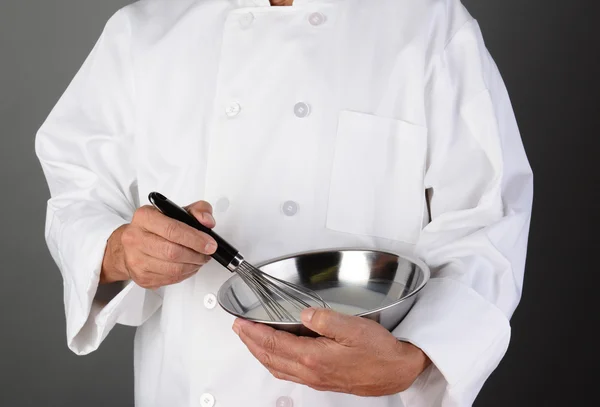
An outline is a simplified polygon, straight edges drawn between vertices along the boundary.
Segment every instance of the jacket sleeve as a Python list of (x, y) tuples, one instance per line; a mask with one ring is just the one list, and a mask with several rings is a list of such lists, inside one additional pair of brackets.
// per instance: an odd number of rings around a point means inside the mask
[(161, 305), (161, 299), (155, 292), (143, 289), (132, 282), (99, 287), (99, 276), (107, 240), (115, 229), (129, 222), (138, 204), (135, 164), (133, 100), (135, 96), (130, 49), (130, 26), (122, 9), (110, 19), (89, 56), (38, 132), (35, 148), (49, 187), (51, 197), (48, 202), (45, 231), (47, 246), (63, 277), (68, 347), (77, 354), (86, 354), (96, 350), (115, 324), (140, 325)]
[(433, 361), (432, 371), (426, 373), (425, 383), (407, 391), (408, 405), (431, 405), (447, 407), (470, 406), (486, 380), (504, 356), (510, 340), (510, 319), (521, 298), (533, 193), (533, 178), (507, 92), (497, 67), (485, 47), (481, 33), (475, 20), (471, 20), (454, 35), (434, 64), (429, 76), (427, 91), (429, 142), (428, 160), (425, 178), (428, 191), (431, 221), (423, 230), (416, 248), (417, 255), (430, 266), (432, 273), (430, 281), (418, 296), (413, 309), (394, 331), (396, 337), (420, 347)]

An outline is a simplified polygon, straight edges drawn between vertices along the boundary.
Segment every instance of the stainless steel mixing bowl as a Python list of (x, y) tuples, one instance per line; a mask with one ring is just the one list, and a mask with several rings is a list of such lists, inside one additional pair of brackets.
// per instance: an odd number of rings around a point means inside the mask
[[(307, 252), (275, 259), (255, 266), (273, 276), (305, 287), (315, 291), (336, 310), (374, 320), (389, 330), (394, 329), (406, 315), (414, 303), (417, 293), (423, 288), (430, 278), (429, 268), (418, 259), (386, 252), (367, 249), (339, 249)], [(271, 326), (274, 328), (305, 336), (317, 336), (300, 322), (273, 322), (255, 312), (261, 310), (259, 301), (238, 275), (234, 274), (230, 279), (223, 284), (218, 293), (218, 302), (223, 309), (232, 315)]]

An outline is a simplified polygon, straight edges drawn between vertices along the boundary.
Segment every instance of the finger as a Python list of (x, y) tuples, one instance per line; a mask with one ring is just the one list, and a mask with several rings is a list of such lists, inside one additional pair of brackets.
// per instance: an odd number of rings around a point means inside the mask
[(255, 358), (272, 373), (276, 373), (281, 374), (295, 378), (303, 383), (314, 374), (309, 368), (303, 365), (296, 359), (282, 356), (274, 353), (269, 349), (265, 348), (262, 344), (256, 342), (246, 333), (249, 329), (239, 329), (239, 336), (242, 341)]
[(179, 283), (194, 275), (196, 273), (194, 272), (184, 275), (180, 278), (173, 278), (162, 274), (150, 272), (145, 272), (143, 273), (131, 273), (130, 277), (135, 283), (143, 288), (152, 289), (156, 289), (162, 287)]
[(174, 263), (182, 263), (191, 264), (199, 266), (206, 264), (210, 259), (209, 255), (202, 254), (182, 245), (169, 241), (162, 237), (147, 231), (143, 230), (139, 250), (143, 253), (151, 257)]
[(295, 383), (305, 385), (309, 385), (306, 383), (301, 379), (292, 375), (286, 374), (272, 369), (268, 369), (272, 376), (279, 380), (281, 380)]
[(317, 308), (304, 309), (301, 315), (302, 323), (308, 328), (325, 337), (333, 339), (338, 343), (346, 345), (353, 345), (365, 332), (365, 326), (366, 320), (360, 317), (343, 314), (329, 309)]
[(207, 234), (176, 220), (170, 218), (164, 215), (153, 207), (145, 207), (139, 209), (134, 216), (134, 222), (146, 230), (162, 237), (172, 242), (189, 248), (199, 253), (210, 255), (214, 253), (217, 246), (215, 240)]
[(199, 201), (185, 207), (184, 208), (190, 213), (199, 221), (205, 226), (209, 228), (213, 228), (216, 226), (216, 222), (213, 216), (213, 208), (208, 202), (204, 201)]
[(310, 387), (318, 391), (334, 391), (334, 388), (326, 386), (323, 382), (320, 382), (314, 379), (310, 381), (298, 378), (297, 377), (273, 370), (269, 370), (272, 376), (278, 379), (296, 383)]
[(128, 263), (132, 276), (136, 282), (146, 285), (155, 285), (162, 286), (174, 284), (182, 281), (188, 278), (197, 272), (200, 266), (192, 264), (178, 263), (169, 262), (144, 255), (141, 259)]
[(197, 210), (201, 212), (207, 212), (211, 214), (213, 213), (213, 209), (211, 204), (209, 202), (201, 200), (202, 201), (198, 201), (186, 206), (185, 207), (186, 210)]
[(322, 346), (316, 342), (314, 338), (299, 337), (288, 332), (277, 330), (263, 324), (255, 323), (239, 318), (234, 323), (234, 330), (263, 348), (271, 354), (298, 361), (302, 361), (310, 355), (313, 358), (318, 358), (318, 354), (322, 350)]

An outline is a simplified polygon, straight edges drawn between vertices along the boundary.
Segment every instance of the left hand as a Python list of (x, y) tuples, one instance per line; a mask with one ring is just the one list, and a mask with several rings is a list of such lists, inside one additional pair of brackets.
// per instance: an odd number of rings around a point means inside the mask
[(431, 362), (427, 356), (416, 346), (398, 340), (380, 324), (361, 317), (351, 316), (324, 309), (307, 309), (302, 312), (302, 321), (305, 326), (323, 336), (317, 338), (301, 337), (260, 324), (241, 319), (236, 319), (233, 328), (250, 351), (276, 378), (306, 385), (316, 390), (346, 393), (361, 396), (383, 396), (405, 391)]

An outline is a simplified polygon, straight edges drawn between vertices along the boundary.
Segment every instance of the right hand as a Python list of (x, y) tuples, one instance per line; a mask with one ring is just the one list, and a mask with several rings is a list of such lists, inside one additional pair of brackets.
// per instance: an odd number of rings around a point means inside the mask
[[(206, 263), (210, 260), (210, 255), (216, 251), (217, 243), (211, 236), (187, 225), (164, 215), (152, 206), (143, 206), (136, 211), (130, 224), (124, 225), (114, 231), (108, 241), (103, 261), (100, 282), (104, 284), (119, 281), (132, 280), (141, 287), (151, 289), (178, 283), (192, 276)], [(211, 205), (203, 200), (184, 207), (205, 226), (212, 229), (215, 225)]]

